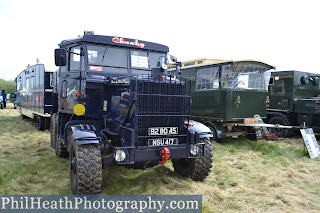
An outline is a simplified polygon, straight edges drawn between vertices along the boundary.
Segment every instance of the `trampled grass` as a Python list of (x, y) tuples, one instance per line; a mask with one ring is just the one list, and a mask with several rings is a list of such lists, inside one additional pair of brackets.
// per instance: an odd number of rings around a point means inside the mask
[[(320, 159), (311, 160), (303, 150), (303, 140), (299, 137), (291, 139), (278, 142), (273, 141), (265, 142), (260, 142), (243, 139), (233, 139), (224, 140), (221, 144), (213, 142), (214, 154), (214, 160), (212, 172), (205, 181), (197, 182), (188, 179), (182, 178), (174, 172), (171, 161), (167, 164), (144, 170), (135, 170), (122, 167), (111, 167), (103, 170), (102, 194), (201, 194), (203, 198), (203, 212), (320, 212)], [(55, 156), (54, 150), (50, 148), (50, 134), (48, 130), (41, 132), (37, 131), (35, 122), (28, 120), (20, 120), (19, 114), (10, 106), (6, 109), (0, 111), (0, 194), (70, 194), (68, 163), (66, 159), (60, 159)]]

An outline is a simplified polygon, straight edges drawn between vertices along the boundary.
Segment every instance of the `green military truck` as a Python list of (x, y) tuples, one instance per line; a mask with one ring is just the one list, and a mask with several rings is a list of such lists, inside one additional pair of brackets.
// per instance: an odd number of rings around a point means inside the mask
[[(267, 122), (271, 124), (275, 124), (295, 126), (301, 125), (305, 121), (307, 127), (313, 128), (314, 132), (320, 133), (320, 108), (319, 85), (319, 78), (315, 74), (299, 71), (291, 70), (293, 71), (286, 71), (272, 72), (269, 85), (269, 96), (270, 102), (267, 106)], [(286, 129), (279, 131), (279, 130), (275, 132), (278, 137), (286, 137), (293, 133), (291, 130)]]
[[(192, 80), (192, 98), (191, 115), (192, 119), (200, 121), (210, 127), (214, 134), (215, 140), (219, 142), (222, 138), (229, 137), (236, 137), (247, 134), (247, 129), (246, 124), (257, 124), (259, 120), (253, 117), (257, 114), (266, 119), (266, 106), (269, 102), (268, 91), (268, 86), (272, 70), (276, 68), (271, 65), (260, 61), (252, 60), (241, 60), (235, 61), (231, 60), (227, 61), (218, 59), (209, 59), (203, 58), (189, 61), (183, 62), (181, 68), (182, 76), (186, 77)], [(172, 74), (176, 72), (174, 68), (171, 68)]]

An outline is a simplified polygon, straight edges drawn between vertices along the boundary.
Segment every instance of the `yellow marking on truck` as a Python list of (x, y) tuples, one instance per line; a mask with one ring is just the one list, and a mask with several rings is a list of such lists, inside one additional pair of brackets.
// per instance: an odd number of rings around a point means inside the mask
[(82, 104), (76, 104), (73, 109), (74, 113), (75, 114), (79, 116), (83, 115), (85, 112), (85, 106)]

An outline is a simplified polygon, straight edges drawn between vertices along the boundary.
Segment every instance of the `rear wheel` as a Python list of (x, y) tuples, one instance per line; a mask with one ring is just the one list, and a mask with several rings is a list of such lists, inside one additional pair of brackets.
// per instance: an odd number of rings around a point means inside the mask
[(57, 130), (56, 125), (57, 117), (57, 113), (53, 113), (51, 116), (50, 121), (50, 129), (51, 143), (51, 147), (54, 148), (55, 148), (56, 141), (57, 137)]
[(62, 158), (66, 158), (68, 157), (68, 153), (66, 148), (63, 144), (62, 140), (57, 138), (58, 139), (54, 139), (56, 140), (55, 146), (55, 150), (56, 156)]
[(37, 117), (37, 126), (38, 130), (43, 131), (45, 128), (45, 118), (39, 115)]
[(176, 172), (182, 176), (185, 177), (192, 177), (190, 178), (196, 181), (200, 181), (204, 179), (208, 176), (210, 172), (212, 167), (213, 157), (212, 149), (210, 140), (207, 138), (202, 138), (201, 141), (205, 143), (204, 152), (203, 157), (199, 158), (192, 158), (174, 159), (172, 160), (173, 166)]
[(74, 141), (72, 133), (68, 134), (68, 141), (71, 145), (69, 156), (69, 165), (71, 185), (71, 189), (73, 194), (96, 194), (100, 192), (102, 183), (102, 169), (101, 150), (99, 144), (92, 144), (76, 145)]
[[(278, 137), (287, 137), (291, 135), (292, 131), (289, 129), (273, 128), (271, 128), (271, 132), (274, 134)], [(284, 117), (278, 116), (273, 116), (269, 121), (270, 125), (271, 124), (277, 125), (276, 124), (287, 126), (289, 125), (289, 122)]]

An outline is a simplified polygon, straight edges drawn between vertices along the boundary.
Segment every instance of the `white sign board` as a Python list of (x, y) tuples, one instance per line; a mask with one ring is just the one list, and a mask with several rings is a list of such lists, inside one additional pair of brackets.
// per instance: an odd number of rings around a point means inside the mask
[(310, 129), (300, 129), (300, 131), (302, 135), (303, 139), (309, 153), (310, 158), (312, 159), (317, 157), (320, 158), (320, 151), (318, 143), (316, 139), (312, 128), (308, 128)]

